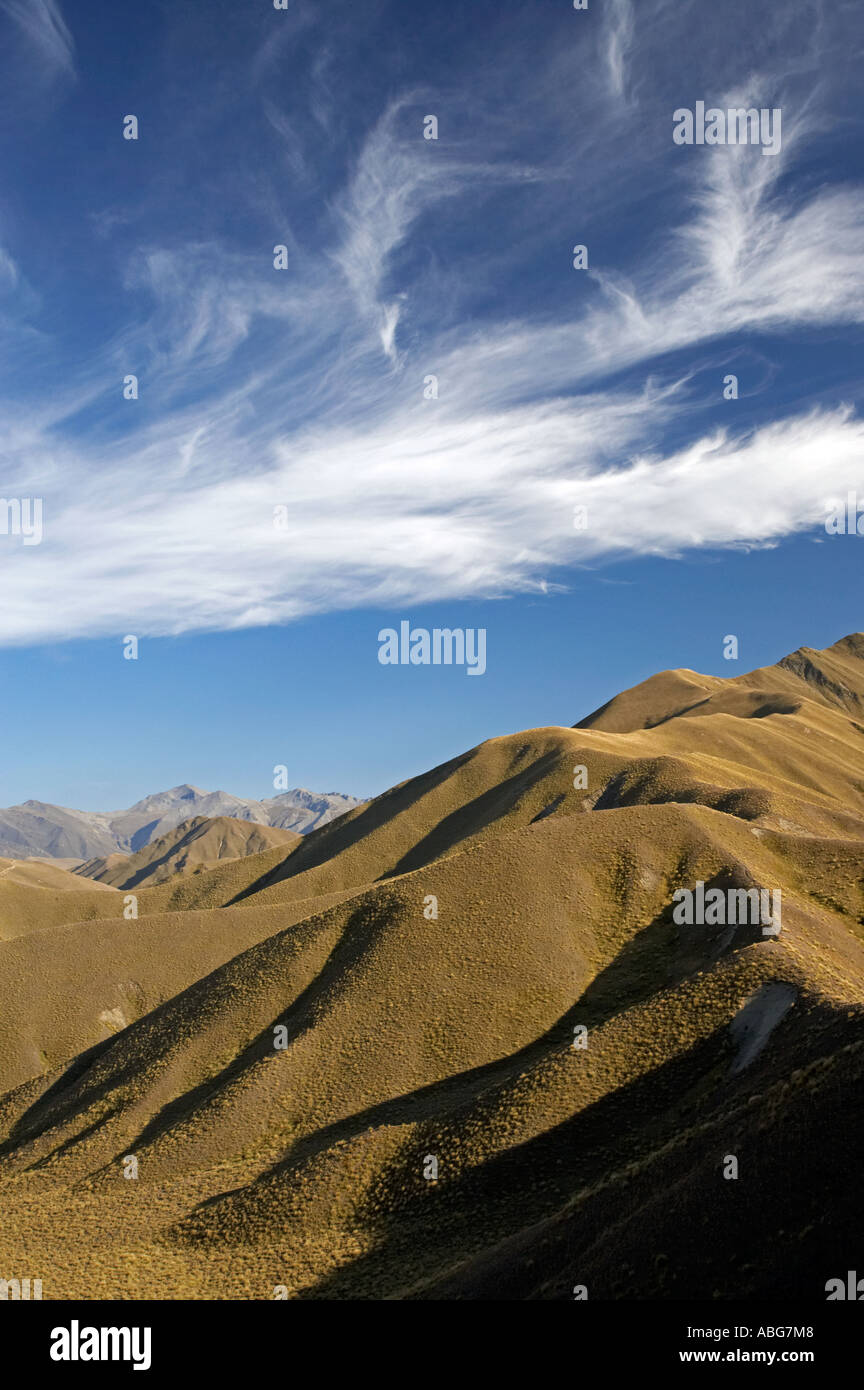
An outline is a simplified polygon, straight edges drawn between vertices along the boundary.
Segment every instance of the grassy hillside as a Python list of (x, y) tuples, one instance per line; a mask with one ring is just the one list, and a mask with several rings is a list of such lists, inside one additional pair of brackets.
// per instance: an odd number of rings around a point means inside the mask
[[(548, 728), (492, 740), (307, 836), (287, 854), (278, 847), (141, 891), (141, 918), (51, 927), (0, 947), (0, 1055), (10, 1057), (0, 1111), (4, 1264), (43, 1262), (47, 1297), (270, 1297), (276, 1284), (298, 1298), (568, 1298), (581, 1282), (593, 1297), (821, 1297), (831, 1272), (853, 1268), (861, 1208), (849, 1179), (861, 1146), (849, 1124), (864, 1059), (864, 798), (864, 639), (858, 636), (732, 681), (669, 672), (612, 701), (578, 728)], [(782, 932), (769, 937), (756, 925), (678, 925), (672, 895), (696, 884), (782, 892)], [(843, 1183), (842, 1197), (825, 1203), (819, 1174)], [(123, 1177), (128, 1157), (137, 1158), (138, 1179)]]

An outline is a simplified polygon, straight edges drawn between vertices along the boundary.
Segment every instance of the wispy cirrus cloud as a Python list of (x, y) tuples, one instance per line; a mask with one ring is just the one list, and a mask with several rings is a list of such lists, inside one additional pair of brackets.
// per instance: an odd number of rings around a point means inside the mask
[[(744, 335), (782, 336), (864, 323), (864, 191), (851, 180), (799, 186), (789, 177), (821, 118), (802, 101), (784, 123), (784, 152), (773, 160), (748, 147), (681, 152), (671, 145), (671, 104), (647, 157), (673, 194), (650, 238), (620, 251), (597, 233), (587, 275), (566, 263), (582, 210), (573, 210), (569, 172), (576, 168), (555, 93), (547, 99), (547, 146), (531, 148), (512, 112), (483, 97), (482, 70), (476, 96), (421, 98), (413, 85), (366, 115), (363, 132), (340, 151), (340, 172), (313, 208), (236, 241), (219, 232), (173, 240), (135, 222), (124, 262), (128, 315), (99, 349), (65, 369), (51, 394), (5, 401), (4, 493), (45, 495), (45, 541), (28, 549), (0, 536), (0, 566), (17, 599), (0, 609), (0, 641), (16, 643), (130, 631), (147, 634), (267, 624), (336, 608), (539, 591), (567, 582), (567, 570), (627, 555), (677, 555), (704, 547), (772, 545), (820, 521), (828, 496), (864, 486), (864, 425), (848, 402), (770, 409), (747, 425), (705, 426), (688, 381), (698, 355)], [(637, 90), (627, 72), (639, 18), (627, 0), (619, 0), (596, 35), (590, 60), (605, 64), (611, 92), (627, 104)], [(260, 124), (280, 140), (301, 202), (316, 177), (308, 127), (263, 92)], [(584, 101), (575, 141), (608, 171), (607, 197), (630, 198), (631, 155), (615, 148), (623, 126), (594, 128)], [(422, 111), (449, 111), (448, 139), (423, 141)], [(118, 386), (127, 372), (140, 377), (140, 400), (124, 402)], [(271, 246), (290, 244), (289, 269), (273, 270)], [(515, 111), (526, 80), (515, 64), (510, 72)], [(561, 256), (562, 273), (548, 293), (548, 255)], [(588, 529), (574, 531), (573, 507), (587, 507)], [(448, 312), (434, 321), (445, 282)]]
[[(531, 179), (534, 171), (504, 162), (490, 162), (447, 154), (446, 144), (440, 153), (437, 140), (410, 139), (397, 135), (397, 122), (409, 105), (420, 112), (419, 93), (413, 93), (388, 108), (365, 140), (344, 196), (339, 200), (337, 216), (343, 228), (340, 242), (333, 255), (351, 289), (359, 311), (375, 326), (385, 355), (393, 362), (397, 356), (395, 340), (401, 309), (399, 298), (384, 293), (385, 280), (393, 254), (404, 244), (414, 224), (444, 199), (454, 198), (472, 186)], [(420, 116), (414, 116), (416, 131), (420, 133)]]
[[(698, 547), (768, 545), (823, 521), (829, 501), (855, 486), (864, 497), (864, 423), (848, 410), (812, 411), (739, 437), (720, 431), (663, 457), (636, 453), (647, 419), (656, 425), (675, 404), (672, 398), (598, 398), (592, 401), (547, 403), (499, 414), (421, 426), (413, 409), (373, 430), (309, 434), (279, 447), (261, 468), (261, 438), (254, 433), (229, 473), (210, 477), (208, 463), (239, 440), (230, 418), (152, 442), (118, 467), (106, 455), (88, 478), (94, 460), (63, 454), (53, 460), (62, 475), (76, 477), (75, 490), (47, 507), (44, 545), (9, 551), (4, 572), (17, 598), (0, 615), (1, 638), (12, 643), (119, 632), (166, 633), (284, 622), (305, 614), (372, 604), (402, 606), (434, 599), (496, 596), (544, 589), (562, 579), (558, 567), (589, 564), (614, 556), (679, 555)], [(574, 529), (575, 507), (587, 509), (587, 529)], [(285, 507), (285, 527), (274, 526), (275, 508)], [(608, 459), (624, 455), (628, 463), (609, 469)]]
[(616, 100), (627, 100), (629, 87), (629, 66), (635, 31), (635, 19), (632, 0), (611, 0), (605, 37), (605, 56), (610, 96)]
[(76, 73), (74, 40), (56, 0), (0, 0), (0, 8), (15, 24), (26, 38), (31, 55), (38, 65), (39, 76), (43, 80), (51, 80), (62, 74), (74, 77)]

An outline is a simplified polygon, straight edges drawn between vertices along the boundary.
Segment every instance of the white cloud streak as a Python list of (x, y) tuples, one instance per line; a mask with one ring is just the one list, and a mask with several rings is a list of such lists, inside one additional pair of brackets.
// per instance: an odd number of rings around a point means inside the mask
[(607, 12), (608, 31), (605, 38), (605, 55), (609, 94), (614, 101), (624, 101), (628, 100), (629, 78), (629, 63), (635, 28), (632, 0), (610, 0)]
[[(45, 540), (36, 547), (0, 535), (0, 576), (15, 600), (0, 606), (0, 642), (20, 643), (131, 632), (148, 635), (286, 622), (304, 614), (364, 605), (402, 607), (427, 601), (548, 590), (572, 567), (623, 556), (676, 555), (701, 547), (772, 545), (823, 520), (828, 498), (864, 488), (864, 423), (843, 403), (767, 420), (744, 436), (731, 425), (663, 451), (656, 443), (674, 423), (679, 436), (692, 403), (685, 368), (657, 377), (656, 359), (740, 333), (775, 333), (864, 322), (864, 193), (850, 184), (793, 195), (782, 179), (809, 129), (784, 118), (784, 150), (775, 160), (747, 148), (703, 149), (699, 162), (681, 160), (680, 182), (692, 177), (684, 220), (624, 275), (593, 250), (589, 276), (572, 273), (568, 312), (467, 322), (421, 338), (415, 329), (425, 281), (397, 274), (397, 261), (427, 217), (448, 205), (476, 216), (478, 192), (536, 177), (526, 166), (472, 160), (403, 130), (404, 99), (373, 125), (330, 212), (336, 241), (322, 248), (291, 238), (291, 271), (268, 270), (269, 248), (242, 256), (214, 239), (180, 247), (138, 246), (127, 288), (151, 309), (45, 400), (5, 406), (4, 495), (45, 497)], [(610, 80), (624, 93), (633, 11), (621, 0), (606, 38)], [(265, 106), (265, 115), (284, 135), (298, 173), (308, 168), (293, 130)], [(118, 383), (130, 371), (140, 374), (141, 400), (122, 402)], [(431, 372), (439, 378), (439, 399), (423, 399), (423, 379)], [(588, 508), (587, 530), (572, 527), (576, 505)], [(274, 527), (275, 507), (285, 506), (286, 529)]]
[(50, 79), (64, 73), (70, 76), (76, 76), (74, 41), (56, 0), (0, 0), (0, 7), (17, 24), (29, 43), (32, 52), (38, 60), (44, 77)]

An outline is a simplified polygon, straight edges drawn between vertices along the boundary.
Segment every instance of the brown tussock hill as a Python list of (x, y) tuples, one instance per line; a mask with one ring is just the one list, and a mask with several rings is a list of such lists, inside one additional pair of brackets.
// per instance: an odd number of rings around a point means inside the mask
[[(5, 946), (0, 974), (0, 1094), (62, 1065), (119, 1032), (259, 940), (332, 903), (333, 897), (316, 902), (281, 905), (252, 912), (239, 908), (220, 912), (156, 913), (131, 920), (118, 916), (48, 927)], [(110, 891), (116, 914), (119, 894)]]
[(796, 702), (806, 698), (853, 715), (864, 711), (864, 692), (862, 688), (862, 664), (864, 660), (864, 633), (855, 633), (844, 638), (822, 652), (804, 646), (774, 665), (727, 679), (681, 669), (662, 672), (621, 693), (582, 720), (576, 727), (622, 733), (654, 727), (669, 720), (725, 712), (745, 718), (762, 717), (771, 713), (796, 713)]
[(226, 817), (195, 817), (163, 835), (132, 855), (113, 855), (83, 863), (75, 872), (98, 882), (128, 891), (143, 886), (149, 887), (172, 880), (178, 875), (198, 873), (223, 861), (231, 861), (278, 848), (285, 854), (300, 842), (302, 836), (292, 831)]
[(17, 937), (69, 920), (90, 920), (107, 917), (117, 912), (117, 893), (107, 885), (97, 884), (86, 886), (74, 874), (47, 861), (0, 859), (0, 942), (10, 941)]

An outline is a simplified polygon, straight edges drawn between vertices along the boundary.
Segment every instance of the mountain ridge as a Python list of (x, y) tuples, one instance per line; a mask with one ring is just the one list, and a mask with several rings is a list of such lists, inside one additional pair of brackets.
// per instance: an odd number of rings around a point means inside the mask
[(363, 802), (343, 793), (316, 793), (300, 786), (259, 801), (220, 791), (208, 792), (185, 782), (173, 788), (146, 796), (124, 810), (89, 813), (32, 799), (0, 810), (0, 856), (21, 859), (31, 857), (85, 861), (104, 858), (116, 853), (133, 854), (195, 815), (213, 819), (223, 816), (306, 834)]

